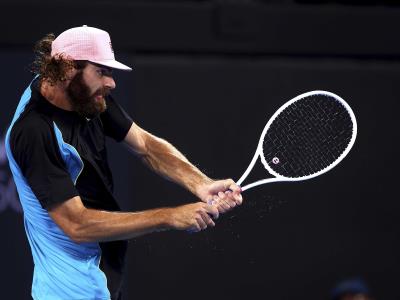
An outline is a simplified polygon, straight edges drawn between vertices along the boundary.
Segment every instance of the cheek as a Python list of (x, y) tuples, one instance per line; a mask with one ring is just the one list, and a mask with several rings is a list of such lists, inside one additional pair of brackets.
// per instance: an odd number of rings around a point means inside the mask
[(98, 86), (93, 84), (90, 84), (86, 86), (88, 87), (90, 96), (94, 96), (94, 94), (98, 91), (99, 87)]
[(90, 92), (90, 94), (92, 94), (96, 92), (101, 86), (100, 85), (94, 77), (89, 75), (90, 74), (84, 74), (87, 75), (83, 77), (84, 81)]
[(97, 92), (98, 88), (93, 86), (91, 86), (90, 89), (90, 93), (92, 96)]

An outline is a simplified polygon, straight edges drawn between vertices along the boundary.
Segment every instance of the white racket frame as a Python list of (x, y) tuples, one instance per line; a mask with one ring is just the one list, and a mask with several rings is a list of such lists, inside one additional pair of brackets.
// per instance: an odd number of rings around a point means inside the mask
[[(244, 191), (263, 184), (275, 182), (294, 181), (301, 181), (313, 178), (329, 171), (342, 161), (343, 159), (349, 152), (354, 145), (357, 134), (357, 122), (354, 113), (349, 105), (339, 96), (331, 92), (320, 90), (316, 90), (301, 94), (285, 103), (285, 104), (278, 109), (270, 119), (264, 128), (260, 137), (257, 149), (247, 169), (236, 183), (237, 185), (241, 185), (253, 168), (259, 156), (264, 166), (271, 175), (275, 176), (275, 178), (262, 179), (246, 185), (242, 187), (242, 191)], [(339, 157), (332, 163), (330, 165), (319, 171), (310, 175), (295, 178), (283, 176), (277, 173), (270, 167), (263, 154), (263, 143), (266, 133), (273, 122), (283, 110), (295, 102), (306, 97), (314, 95), (324, 95), (335, 98), (338, 101), (346, 108), (351, 118), (353, 125), (353, 130), (352, 137), (347, 147)]]

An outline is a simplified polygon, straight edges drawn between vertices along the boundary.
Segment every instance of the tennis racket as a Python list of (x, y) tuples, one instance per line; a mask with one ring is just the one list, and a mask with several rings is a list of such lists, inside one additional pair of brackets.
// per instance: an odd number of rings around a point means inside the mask
[(267, 123), (262, 132), (254, 157), (246, 170), (237, 182), (238, 186), (242, 184), (253, 168), (259, 157), (265, 169), (275, 178), (266, 178), (243, 186), (242, 191), (264, 184), (274, 182), (307, 180), (326, 173), (340, 163), (349, 152), (354, 144), (357, 133), (357, 125), (355, 116), (349, 105), (339, 96), (327, 91), (312, 91), (300, 95), (287, 102), (277, 110)]

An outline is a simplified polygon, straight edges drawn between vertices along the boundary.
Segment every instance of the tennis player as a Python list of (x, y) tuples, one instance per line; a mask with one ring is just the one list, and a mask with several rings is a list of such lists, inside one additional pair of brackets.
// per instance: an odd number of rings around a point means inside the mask
[[(127, 70), (131, 68), (115, 60), (109, 33), (96, 28), (84, 26), (66, 30), (56, 38), (51, 33), (38, 42), (35, 49), (36, 57), (32, 68), (37, 75), (25, 91), (22, 96), (6, 136), (6, 151), (24, 212), (24, 223), (34, 262), (32, 296), (35, 300), (108, 299), (122, 299), (121, 286), (126, 248), (128, 239), (156, 231), (174, 229), (178, 230), (199, 231), (215, 225), (214, 221), (219, 215), (242, 203), (241, 190), (231, 179), (214, 181), (202, 173), (168, 142), (151, 134), (138, 126), (110, 94), (116, 85), (112, 75), (114, 69)], [(125, 144), (156, 172), (183, 186), (195, 195), (200, 201), (188, 205), (135, 212), (121, 212), (113, 196), (113, 182), (107, 158), (105, 143), (106, 136)]]

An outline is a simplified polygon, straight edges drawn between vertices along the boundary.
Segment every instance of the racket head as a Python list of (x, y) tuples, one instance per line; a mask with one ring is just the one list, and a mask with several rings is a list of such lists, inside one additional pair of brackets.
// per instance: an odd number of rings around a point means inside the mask
[(349, 152), (354, 144), (357, 134), (357, 123), (354, 113), (345, 100), (332, 92), (318, 90), (302, 94), (287, 102), (277, 110), (267, 123), (261, 135), (257, 150), (263, 164), (270, 174), (283, 181), (297, 181), (309, 179), (320, 175), (330, 170), (340, 163)]

